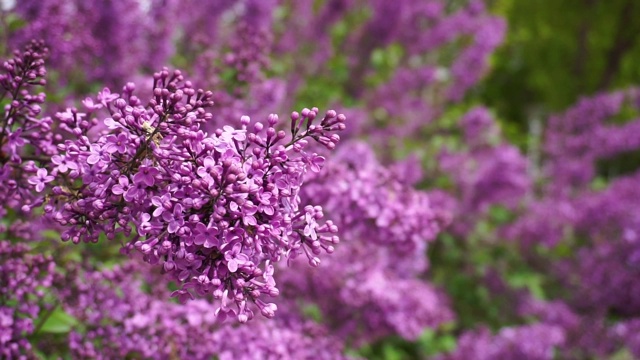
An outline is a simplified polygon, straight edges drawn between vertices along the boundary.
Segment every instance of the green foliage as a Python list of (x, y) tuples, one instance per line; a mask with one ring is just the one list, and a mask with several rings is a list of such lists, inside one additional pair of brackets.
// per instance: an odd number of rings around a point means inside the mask
[(455, 349), (456, 345), (456, 338), (453, 324), (446, 324), (437, 329), (428, 329), (414, 342), (407, 341), (397, 337), (387, 338), (381, 341), (360, 348), (354, 355), (363, 357), (367, 359), (401, 360), (408, 359), (420, 359), (449, 352)]
[(607, 1), (581, 0), (566, 1), (548, 0), (525, 1), (517, 0), (495, 0), (490, 2), (494, 12), (507, 18), (509, 27), (505, 45), (498, 51), (494, 59), (494, 68), (480, 93), (484, 102), (497, 110), (502, 118), (517, 125), (520, 131), (507, 133), (516, 143), (524, 145), (528, 119), (540, 111), (544, 114), (554, 111), (560, 111), (576, 101), (579, 97), (610, 89), (630, 86), (640, 82), (640, 39), (637, 35), (640, 31), (640, 2), (633, 0), (611, 0)]
[(58, 306), (49, 312), (44, 312), (41, 316), (41, 318), (36, 321), (36, 324), (40, 324), (41, 321), (42, 323), (39, 329), (35, 330), (44, 333), (51, 333), (55, 334), (66, 333), (70, 332), (78, 323), (76, 319), (62, 310)]

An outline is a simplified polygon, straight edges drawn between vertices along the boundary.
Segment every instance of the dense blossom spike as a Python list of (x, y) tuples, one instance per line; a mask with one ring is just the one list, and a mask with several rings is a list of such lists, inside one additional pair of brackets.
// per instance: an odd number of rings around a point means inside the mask
[[(20, 209), (27, 213), (43, 204), (43, 197), (32, 192), (33, 188), (39, 193), (44, 189), (44, 185), (52, 180), (46, 170), (36, 165), (45, 162), (48, 157), (57, 153), (56, 147), (52, 145), (53, 138), (51, 117), (43, 116), (41, 106), (45, 101), (45, 93), (37, 92), (46, 82), (45, 77), (47, 73), (44, 63), (49, 51), (41, 41), (33, 41), (22, 51), (16, 51), (13, 58), (3, 62), (0, 74), (0, 99), (8, 102), (0, 115), (0, 188), (0, 201), (8, 208)], [(4, 206), (0, 211), (0, 217), (6, 214)]]
[[(253, 317), (253, 311), (248, 305), (253, 303), (264, 316), (273, 317), (276, 306), (260, 298), (278, 296), (272, 265), (282, 259), (305, 255), (312, 266), (319, 265), (319, 249), (332, 247), (338, 243), (337, 228), (329, 220), (324, 224), (322, 208), (315, 206), (300, 207), (299, 192), (308, 171), (318, 172), (325, 159), (313, 151), (308, 140), (313, 140), (332, 150), (340, 139), (334, 132), (345, 129), (345, 116), (330, 110), (322, 118), (317, 108), (302, 110), (300, 121), (289, 136), (277, 129), (278, 115), (270, 115), (266, 122), (252, 122), (244, 116), (239, 127), (225, 126), (209, 135), (200, 128), (214, 115), (204, 110), (213, 105), (211, 92), (193, 88), (180, 72), (165, 69), (154, 74), (153, 95), (146, 105), (134, 94), (135, 84), (127, 84), (120, 95), (104, 89), (95, 101), (85, 100), (86, 113), (72, 108), (56, 115), (61, 127), (73, 137), (58, 144), (59, 153), (51, 171), (57, 181), (42, 168), (29, 181), (40, 192), (45, 185), (51, 186), (51, 201), (44, 207), (49, 216), (65, 228), (61, 238), (74, 242), (97, 242), (101, 233), (112, 239), (119, 232), (133, 240), (124, 246), (124, 252), (136, 251), (143, 254), (146, 261), (160, 266), (183, 285), (171, 295), (181, 300), (211, 294), (222, 303), (216, 314), (222, 317), (233, 316), (243, 323)], [(110, 114), (101, 122), (95, 118), (101, 107)]]

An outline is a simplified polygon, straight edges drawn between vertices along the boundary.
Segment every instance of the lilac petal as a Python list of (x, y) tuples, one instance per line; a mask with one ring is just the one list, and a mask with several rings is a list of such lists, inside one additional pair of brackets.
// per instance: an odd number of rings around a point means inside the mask
[(238, 269), (238, 264), (236, 260), (234, 259), (227, 261), (227, 266), (229, 270), (231, 273), (235, 273)]

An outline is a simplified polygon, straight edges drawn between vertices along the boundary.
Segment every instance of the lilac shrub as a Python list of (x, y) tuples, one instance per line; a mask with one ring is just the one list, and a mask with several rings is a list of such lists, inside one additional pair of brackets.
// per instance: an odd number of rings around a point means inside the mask
[[(489, 15), (481, 1), (471, 1), (448, 13), (442, 1), (427, 1), (423, 2), (407, 1), (396, 2), (392, 4), (385, 1), (377, 1), (374, 7), (374, 16), (368, 24), (369, 30), (364, 32), (360, 41), (366, 44), (374, 44), (369, 52), (359, 52), (352, 55), (358, 59), (358, 66), (365, 68), (369, 74), (376, 69), (366, 65), (375, 46), (383, 50), (397, 43), (402, 44), (404, 51), (398, 59), (398, 66), (362, 99), (373, 111), (372, 118), (382, 120), (386, 126), (377, 133), (386, 141), (397, 141), (391, 137), (409, 138), (422, 132), (426, 125), (434, 121), (446, 110), (446, 106), (460, 102), (469, 89), (478, 82), (487, 69), (487, 58), (502, 41), (505, 31), (504, 20)], [(450, 48), (456, 49), (459, 53), (452, 63), (447, 62), (447, 54)], [(373, 36), (382, 31), (396, 36)], [(390, 123), (384, 119), (394, 119)]]
[[(637, 150), (638, 104), (637, 89), (630, 89), (583, 98), (573, 107), (562, 113), (550, 117), (543, 144), (542, 179), (537, 179), (540, 185), (536, 193), (526, 197), (513, 221), (495, 227), (496, 231), (484, 236), (495, 239), (504, 236), (521, 249), (522, 260), (545, 278), (544, 294), (564, 308), (564, 316), (549, 315), (549, 310), (536, 310), (534, 315), (540, 323), (559, 327), (564, 333), (565, 341), (556, 348), (563, 358), (602, 358), (637, 350), (634, 337), (629, 332), (638, 316), (638, 249), (636, 235), (639, 231), (636, 207), (638, 200), (638, 176), (637, 169), (628, 173), (608, 173), (606, 179), (598, 166), (600, 162)], [(529, 311), (520, 315), (519, 321), (532, 315)]]
[[(640, 106), (638, 90), (630, 89), (582, 99), (572, 108), (548, 119), (539, 165), (506, 140), (490, 110), (471, 102), (474, 87), (488, 70), (489, 57), (503, 39), (507, 26), (478, 0), (448, 2), (440, 0), (216, 1), (20, 1), (0, 16), (16, 16), (25, 22), (5, 32), (10, 46), (26, 46), (0, 68), (0, 201), (0, 229), (5, 236), (0, 243), (0, 358), (36, 357), (38, 352), (76, 358), (340, 359), (383, 346), (411, 348), (408, 357), (447, 359), (576, 359), (639, 355), (637, 330), (640, 311), (637, 172), (622, 174), (601, 170), (602, 162), (639, 149), (638, 120), (624, 118)], [(49, 316), (62, 313), (74, 321), (60, 335), (48, 333)], [(335, 105), (340, 111), (305, 108), (282, 119), (276, 114), (310, 101)], [(440, 352), (436, 338), (444, 334), (458, 341)]]

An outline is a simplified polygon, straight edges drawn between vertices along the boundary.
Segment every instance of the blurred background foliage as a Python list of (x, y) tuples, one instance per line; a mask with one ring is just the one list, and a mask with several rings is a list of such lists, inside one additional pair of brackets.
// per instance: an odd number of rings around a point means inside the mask
[(531, 118), (544, 119), (548, 113), (563, 110), (582, 96), (588, 96), (602, 91), (627, 87), (640, 82), (640, 0), (570, 0), (566, 1), (548, 0), (493, 0), (488, 2), (493, 12), (505, 18), (509, 24), (505, 44), (494, 54), (492, 71), (478, 90), (478, 95), (486, 105), (494, 109), (503, 123), (506, 135), (521, 147), (530, 141), (523, 135), (529, 133)]

